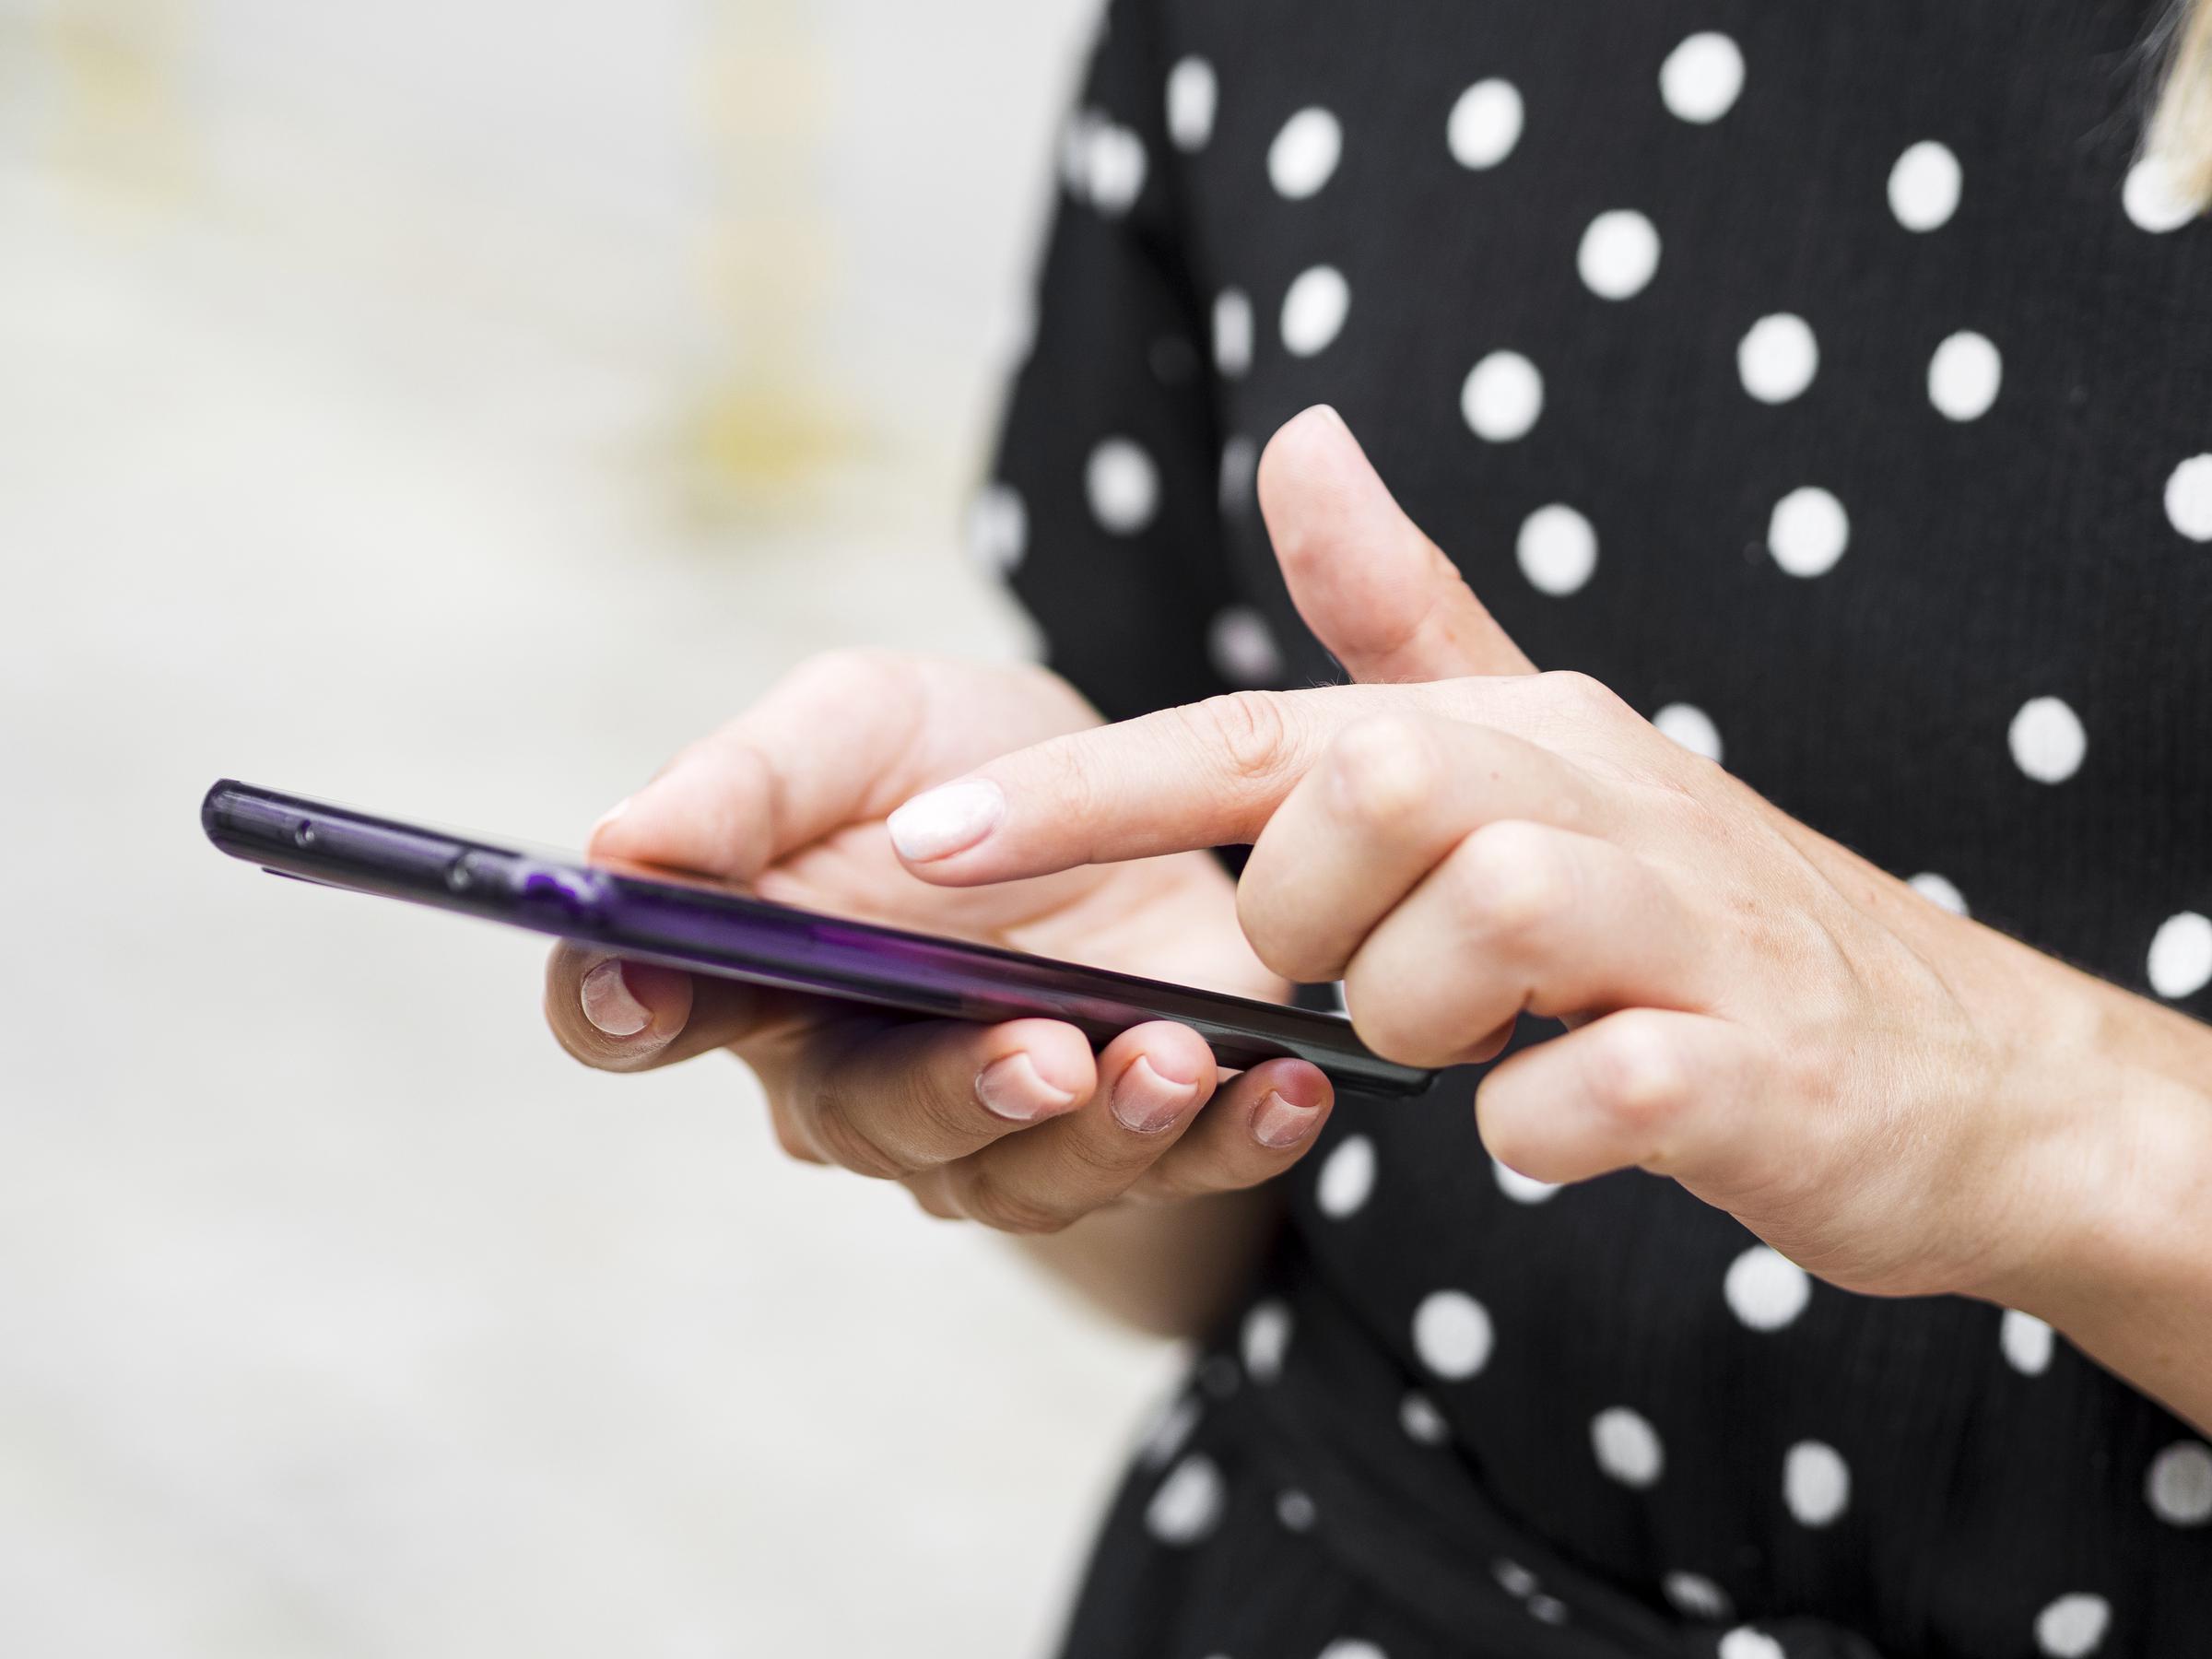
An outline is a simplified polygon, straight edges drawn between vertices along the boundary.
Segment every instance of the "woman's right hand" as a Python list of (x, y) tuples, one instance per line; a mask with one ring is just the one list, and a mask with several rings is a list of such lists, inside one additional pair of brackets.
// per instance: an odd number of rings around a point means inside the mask
[[(1053, 1232), (1118, 1199), (1168, 1200), (1251, 1188), (1288, 1168), (1311, 1145), (1333, 1101), (1328, 1081), (1306, 1062), (1276, 1059), (1225, 1080), (1195, 1031), (1164, 1020), (1123, 1032), (1099, 1054), (1072, 1025), (1036, 1018), (993, 1025), (913, 1019), (645, 964), (563, 943), (548, 962), (546, 1012), (556, 1036), (575, 1058), (603, 1070), (641, 1071), (726, 1047), (760, 1077), (780, 1143), (793, 1157), (901, 1182), (930, 1214), (1024, 1233)], [(1098, 716), (1066, 683), (1039, 668), (870, 652), (838, 652), (803, 664), (750, 710), (688, 749), (594, 830), (591, 854), (742, 881), (769, 900), (1265, 999), (1283, 999), (1288, 986), (1259, 963), (1238, 927), (1231, 879), (1203, 853), (1088, 867), (1044, 878), (964, 889), (934, 888), (907, 873), (894, 853), (887, 815), (911, 795), (1014, 749), (1098, 723)], [(896, 827), (907, 850), (932, 827), (903, 820)]]

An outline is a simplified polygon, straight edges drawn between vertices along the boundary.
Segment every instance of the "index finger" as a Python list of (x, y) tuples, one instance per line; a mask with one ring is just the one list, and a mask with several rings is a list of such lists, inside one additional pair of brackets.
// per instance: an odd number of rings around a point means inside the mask
[(818, 655), (781, 678), (754, 706), (680, 753), (658, 776), (599, 823), (591, 838), (591, 853), (749, 882), (776, 861), (850, 824), (879, 817), (913, 790), (969, 760), (1069, 729), (1089, 714), (1072, 692), (1033, 669), (857, 649)]
[(1254, 841), (1275, 812), (1345, 728), (1383, 714), (1423, 711), (1507, 728), (1527, 727), (1530, 677), (1465, 679), (1415, 685), (1357, 685), (1286, 692), (1239, 692), (1055, 738), (1010, 754), (900, 806), (888, 821), (893, 844), (910, 869), (935, 884), (962, 886), (1036, 876), (1071, 867)]

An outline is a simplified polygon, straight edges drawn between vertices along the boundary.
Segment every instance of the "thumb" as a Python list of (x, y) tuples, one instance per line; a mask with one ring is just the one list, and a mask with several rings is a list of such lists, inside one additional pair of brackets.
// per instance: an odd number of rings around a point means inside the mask
[(1258, 471), (1258, 496), (1277, 556), (1298, 611), (1321, 641), (1357, 680), (1370, 682), (1425, 681), (1465, 676), (1530, 674), (1535, 667), (1474, 594), (1454, 565), (1398, 506), (1341, 418), (1328, 406), (1314, 406), (1279, 428), (1263, 455)]

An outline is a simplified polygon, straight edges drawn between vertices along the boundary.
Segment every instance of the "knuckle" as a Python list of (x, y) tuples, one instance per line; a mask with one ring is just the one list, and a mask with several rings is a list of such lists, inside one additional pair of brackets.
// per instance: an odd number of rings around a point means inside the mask
[(1194, 1155), (1164, 1157), (1131, 1184), (1122, 1195), (1124, 1199), (1142, 1204), (1170, 1204), (1216, 1194), (1248, 1182), (1228, 1179), (1216, 1159)]
[(980, 1159), (968, 1168), (956, 1198), (960, 1211), (969, 1218), (994, 1230), (1024, 1236), (1042, 1236), (1063, 1231), (1077, 1218), (1074, 1211), (1003, 1177), (989, 1159)]
[(1069, 1136), (1063, 1150), (1067, 1165), (1065, 1178), (1074, 1188), (1100, 1201), (1119, 1194), (1147, 1168), (1153, 1167), (1168, 1148), (1147, 1144), (1128, 1145), (1137, 1138), (1132, 1132), (1114, 1127), (1106, 1135), (1079, 1134)]
[(842, 1101), (832, 1093), (824, 1092), (813, 1101), (811, 1113), (812, 1141), (822, 1159), (868, 1179), (899, 1180), (918, 1172), (922, 1166), (898, 1157), (857, 1124)]
[(1480, 935), (1504, 944), (1524, 941), (1540, 932), (1572, 901), (1573, 869), (1554, 837), (1536, 825), (1505, 819), (1478, 829), (1465, 840), (1447, 863), (1451, 900), (1464, 923)]
[(1536, 677), (1545, 695), (1557, 705), (1593, 722), (1615, 718), (1628, 711), (1625, 703), (1609, 687), (1591, 675), (1577, 670), (1552, 670)]
[(1687, 1074), (1677, 1044), (1663, 1024), (1630, 1013), (1612, 1017), (1595, 1035), (1600, 1039), (1592, 1046), (1587, 1059), (1589, 1089), (1595, 1103), (1623, 1136), (1638, 1147), (1654, 1145), (1687, 1100)]
[(1345, 818), (1361, 826), (1382, 830), (1396, 830), (1435, 798), (1446, 781), (1444, 764), (1429, 724), (1416, 716), (1397, 713), (1367, 717), (1345, 728), (1332, 744), (1327, 757), (1335, 806)]
[(1085, 743), (1054, 739), (1031, 751), (1043, 775), (1041, 781), (1044, 796), (1054, 802), (1071, 822), (1088, 822), (1100, 817), (1101, 795), (1095, 765)]
[(1199, 740), (1209, 745), (1233, 778), (1254, 782), (1271, 778), (1282, 771), (1289, 752), (1288, 730), (1279, 696), (1261, 690), (1241, 690), (1207, 699), (1188, 711)]

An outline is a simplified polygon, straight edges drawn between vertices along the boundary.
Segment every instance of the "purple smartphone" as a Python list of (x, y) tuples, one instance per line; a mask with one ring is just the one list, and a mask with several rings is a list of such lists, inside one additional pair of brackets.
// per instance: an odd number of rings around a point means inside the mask
[(202, 828), (218, 849), (282, 876), (431, 905), (688, 970), (924, 1016), (983, 1021), (1042, 1016), (1074, 1024), (1098, 1044), (1153, 1018), (1185, 1023), (1206, 1039), (1223, 1066), (1241, 1069), (1272, 1057), (1297, 1056), (1316, 1065), (1346, 1093), (1401, 1097), (1424, 1090), (1434, 1074), (1390, 1062), (1366, 1050), (1341, 1017), (1226, 995), (960, 941), (830, 917), (755, 899), (711, 884), (641, 876), (489, 842), (225, 780), (211, 787), (202, 805)]

